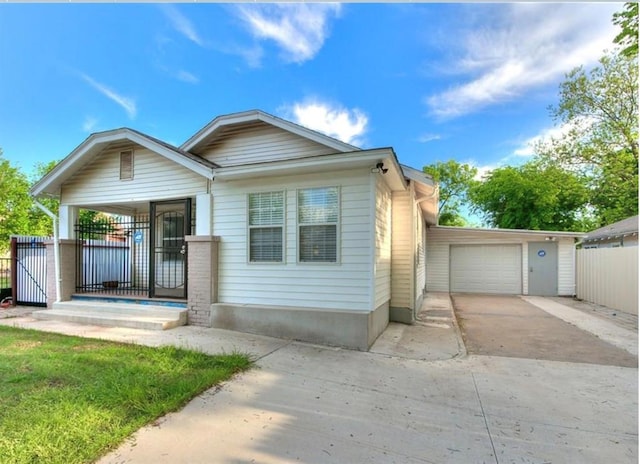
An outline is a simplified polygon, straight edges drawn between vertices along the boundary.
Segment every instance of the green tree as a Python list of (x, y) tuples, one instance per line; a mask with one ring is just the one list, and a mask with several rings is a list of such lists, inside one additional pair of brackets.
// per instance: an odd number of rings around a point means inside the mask
[(424, 167), (423, 171), (433, 177), (439, 184), (439, 210), (438, 225), (461, 226), (466, 226), (467, 222), (461, 213), (462, 205), (467, 202), (467, 196), (469, 188), (472, 184), (477, 173), (477, 169), (469, 164), (461, 164), (454, 160), (450, 160), (446, 162), (438, 162)]
[(31, 205), (31, 199), (28, 194), (29, 184), (28, 180), (24, 174), (16, 167), (11, 165), (9, 161), (3, 157), (2, 151), (0, 148), (0, 252), (4, 253), (9, 249), (10, 235), (29, 234), (29, 212)]
[[(29, 218), (31, 234), (41, 236), (49, 236), (53, 235), (53, 223), (50, 217), (33, 203), (30, 212)], [(57, 165), (57, 161), (52, 161), (47, 163), (41, 162), (36, 163), (33, 176), (30, 180), (30, 185), (32, 186), (43, 177)], [(36, 200), (57, 216), (59, 207), (59, 199), (51, 197), (41, 197)]]
[(590, 225), (586, 219), (586, 207), (588, 199), (588, 189), (579, 175), (555, 166), (544, 166), (534, 161), (519, 167), (510, 166), (498, 168), (492, 171), (481, 181), (472, 186), (469, 191), (469, 197), (475, 212), (480, 214), (486, 224), (493, 227), (519, 229), (568, 231), (585, 230)]
[(536, 145), (536, 152), (542, 162), (550, 166), (559, 166), (582, 174), (591, 190), (590, 202), (595, 211), (598, 227), (638, 213), (638, 67), (637, 58), (630, 58), (622, 54), (610, 53), (601, 58), (599, 65), (587, 72), (582, 66), (570, 72), (560, 87), (560, 97), (558, 106), (549, 108), (556, 122), (571, 128), (564, 136)]
[(637, 2), (626, 2), (622, 12), (615, 13), (613, 17), (613, 23), (621, 28), (620, 33), (614, 38), (614, 43), (622, 47), (621, 53), (630, 58), (637, 57), (638, 53), (639, 19), (639, 10)]

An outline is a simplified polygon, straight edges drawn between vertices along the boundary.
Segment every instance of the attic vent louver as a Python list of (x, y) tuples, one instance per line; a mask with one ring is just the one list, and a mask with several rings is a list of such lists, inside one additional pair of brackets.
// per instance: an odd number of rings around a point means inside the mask
[(120, 152), (120, 180), (128, 180), (133, 179), (133, 150), (129, 150)]

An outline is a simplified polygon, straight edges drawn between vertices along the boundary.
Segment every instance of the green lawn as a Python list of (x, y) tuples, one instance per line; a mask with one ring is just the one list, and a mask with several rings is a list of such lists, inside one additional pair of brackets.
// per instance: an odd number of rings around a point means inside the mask
[(0, 463), (70, 463), (91, 462), (115, 447), (138, 428), (171, 411), (177, 410), (196, 395), (252, 365), (250, 357), (239, 353), (213, 356), (172, 347), (154, 348), (26, 330), (0, 326)]

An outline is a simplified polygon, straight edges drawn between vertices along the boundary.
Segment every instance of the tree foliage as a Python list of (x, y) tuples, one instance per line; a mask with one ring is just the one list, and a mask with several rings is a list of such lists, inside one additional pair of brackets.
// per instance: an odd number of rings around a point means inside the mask
[(2, 151), (0, 148), (0, 252), (4, 253), (8, 250), (10, 237), (12, 235), (25, 234), (29, 233), (29, 213), (32, 202), (28, 194), (29, 186), (28, 178), (16, 167), (11, 165), (9, 161), (3, 157)]
[(459, 163), (454, 160), (450, 160), (446, 162), (438, 162), (424, 167), (423, 171), (433, 177), (439, 184), (439, 211), (438, 222), (440, 225), (459, 226), (466, 226), (467, 222), (461, 213), (462, 205), (467, 202), (467, 195), (469, 188), (472, 184), (477, 173), (477, 169), (469, 164), (463, 164)]
[(613, 17), (613, 23), (621, 28), (620, 33), (614, 38), (614, 43), (622, 47), (621, 53), (625, 56), (630, 58), (637, 57), (638, 53), (639, 19), (639, 10), (637, 2), (626, 2), (622, 12), (615, 13)]
[[(53, 235), (53, 220), (33, 203), (30, 212), (30, 234), (40, 236), (49, 236)], [(47, 163), (41, 162), (36, 163), (33, 176), (30, 180), (31, 187), (56, 166), (57, 161), (52, 161)], [(46, 197), (44, 198), (38, 198), (38, 202), (57, 215), (59, 208), (59, 202), (58, 198)]]
[(469, 190), (469, 198), (475, 212), (480, 214), (487, 225), (501, 228), (568, 231), (583, 230), (589, 226), (585, 221), (583, 214), (588, 200), (588, 189), (579, 175), (555, 166), (544, 166), (534, 161), (519, 167), (507, 166), (493, 170), (480, 182), (475, 183)]
[(570, 72), (560, 87), (560, 103), (550, 111), (555, 120), (570, 128), (565, 136), (536, 145), (536, 151), (543, 163), (582, 173), (590, 190), (590, 201), (599, 226), (638, 214), (638, 67), (637, 58), (630, 58), (622, 54), (610, 53), (601, 58), (599, 65), (587, 72), (582, 66)]

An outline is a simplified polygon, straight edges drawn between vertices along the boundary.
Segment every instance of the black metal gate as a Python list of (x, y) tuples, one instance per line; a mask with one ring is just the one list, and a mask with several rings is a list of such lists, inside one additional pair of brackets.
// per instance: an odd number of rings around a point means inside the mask
[(122, 218), (109, 216), (96, 220), (77, 223), (75, 227), (76, 235), (76, 292), (81, 293), (102, 293), (149, 297), (149, 219), (147, 215)]
[(47, 298), (46, 287), (47, 289), (47, 265), (45, 241), (51, 239), (48, 237), (19, 236), (12, 237), (11, 248), (12, 261), (11, 284), (13, 296), (16, 305), (41, 306), (46, 306)]

